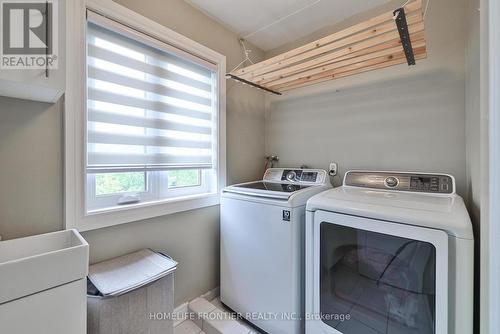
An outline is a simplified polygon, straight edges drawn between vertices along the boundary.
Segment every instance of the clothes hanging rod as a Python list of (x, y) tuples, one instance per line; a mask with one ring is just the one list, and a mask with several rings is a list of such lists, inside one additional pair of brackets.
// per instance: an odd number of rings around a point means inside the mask
[(407, 61), (408, 65), (411, 66), (416, 64), (408, 26), (405, 12), (404, 8), (399, 8), (394, 11), (394, 15), (397, 28), (400, 36), (401, 42)]
[(230, 78), (234, 80), (239, 81), (243, 83), (262, 90), (272, 93), (276, 95), (282, 95), (282, 93), (278, 92), (263, 86), (257, 84), (239, 77), (230, 73), (226, 73), (226, 78)]

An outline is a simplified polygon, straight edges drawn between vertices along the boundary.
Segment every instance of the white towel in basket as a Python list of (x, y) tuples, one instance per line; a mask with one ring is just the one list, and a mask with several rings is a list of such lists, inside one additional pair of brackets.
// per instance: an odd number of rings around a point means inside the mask
[(90, 280), (103, 296), (115, 296), (120, 295), (155, 281), (167, 275), (176, 269), (177, 262), (163, 255), (156, 253), (149, 249), (143, 249), (143, 250), (98, 263), (90, 266), (88, 277)]

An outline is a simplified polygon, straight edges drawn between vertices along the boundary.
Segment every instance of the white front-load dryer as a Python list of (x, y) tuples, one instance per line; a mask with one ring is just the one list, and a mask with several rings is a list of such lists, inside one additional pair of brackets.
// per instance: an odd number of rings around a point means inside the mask
[(326, 191), (311, 198), (307, 203), (306, 228), (306, 334), (471, 334), (473, 325), (473, 234), (470, 220), (462, 198), (455, 193), (455, 183), (453, 177), (442, 174), (352, 171), (346, 174), (342, 187)]

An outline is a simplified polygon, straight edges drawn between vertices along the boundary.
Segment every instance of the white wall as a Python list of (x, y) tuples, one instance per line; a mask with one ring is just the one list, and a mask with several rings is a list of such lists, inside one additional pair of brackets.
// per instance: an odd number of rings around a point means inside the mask
[(481, 198), (481, 131), (480, 80), (480, 23), (479, 0), (472, 0), (468, 2), (467, 13), (466, 50), (466, 88), (465, 92), (466, 100), (466, 107), (465, 111), (466, 117), (466, 185), (467, 189), (466, 200), (473, 224), (476, 238), (475, 247), (475, 320), (475, 329), (477, 333), (479, 329), (479, 298), (480, 294), (479, 283), (481, 279), (480, 270), (480, 244), (481, 226), (480, 222)]
[[(349, 169), (368, 169), (433, 171), (453, 174), (457, 178), (458, 190), (462, 195), (466, 193), (465, 148), (466, 144), (465, 133), (464, 58), (465, 54), (464, 23), (466, 1), (441, 0), (431, 2), (426, 21), (426, 36), (428, 43), (428, 59), (418, 62), (415, 68), (401, 65), (292, 91), (281, 97), (268, 96), (266, 116), (266, 154), (280, 155), (280, 164), (295, 166), (307, 164), (313, 167), (327, 168), (330, 161), (339, 162), (341, 174)], [(364, 18), (374, 16), (374, 12), (364, 14), (314, 34), (306, 39), (271, 52), (268, 56), (273, 55), (347, 26)], [(394, 2), (381, 8), (379, 12), (394, 8), (402, 2)]]
[[(7, 239), (63, 229), (63, 160), (62, 103), (51, 105), (5, 98), (0, 98), (0, 235)], [(175, 305), (195, 297), (219, 285), (219, 207), (215, 206), (201, 209), (83, 233), (90, 245), (91, 263), (147, 247), (163, 251), (171, 255), (180, 263), (176, 276)], [(241, 182), (261, 177), (264, 157), (264, 98), (261, 92), (228, 81), (227, 90), (227, 157), (228, 183)], [(228, 69), (234, 67), (244, 58), (236, 35), (181, 0), (120, 0), (121, 4), (227, 56)], [(253, 56), (258, 60), (263, 54), (254, 48)]]
[(62, 150), (63, 146), (62, 129), (62, 102), (53, 105), (0, 97), (0, 235), (5, 239), (59, 230), (63, 228), (63, 197)]
[(480, 209), (481, 207), (480, 220), (481, 225), (480, 234), (480, 315), (480, 334), (489, 334), (495, 332), (495, 328), (489, 325), (495, 318), (494, 311), (491, 307), (495, 300), (490, 298), (490, 285), (497, 283), (498, 278), (490, 283), (490, 276), (493, 271), (491, 267), (490, 240), (495, 238), (490, 234), (493, 229), (489, 227), (492, 221), (490, 217), (490, 124), (489, 119), (494, 110), (490, 110), (490, 62), (490, 28), (490, 18), (496, 16), (494, 13), (490, 13), (490, 8), (491, 4), (489, 0), (480, 0), (480, 73), (480, 113), (481, 117), (480, 122)]
[(466, 153), (466, 172), (468, 193), (467, 196), (471, 215), (474, 222), (479, 222), (480, 206), (480, 106), (480, 23), (479, 0), (471, 0), (467, 9), (467, 24), (466, 65)]

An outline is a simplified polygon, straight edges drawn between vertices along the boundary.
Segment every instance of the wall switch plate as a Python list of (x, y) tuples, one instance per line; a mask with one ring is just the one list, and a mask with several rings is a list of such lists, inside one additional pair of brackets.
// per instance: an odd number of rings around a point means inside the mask
[(337, 163), (333, 162), (331, 162), (329, 166), (329, 175), (332, 176), (332, 177), (337, 175), (338, 171), (338, 167)]

